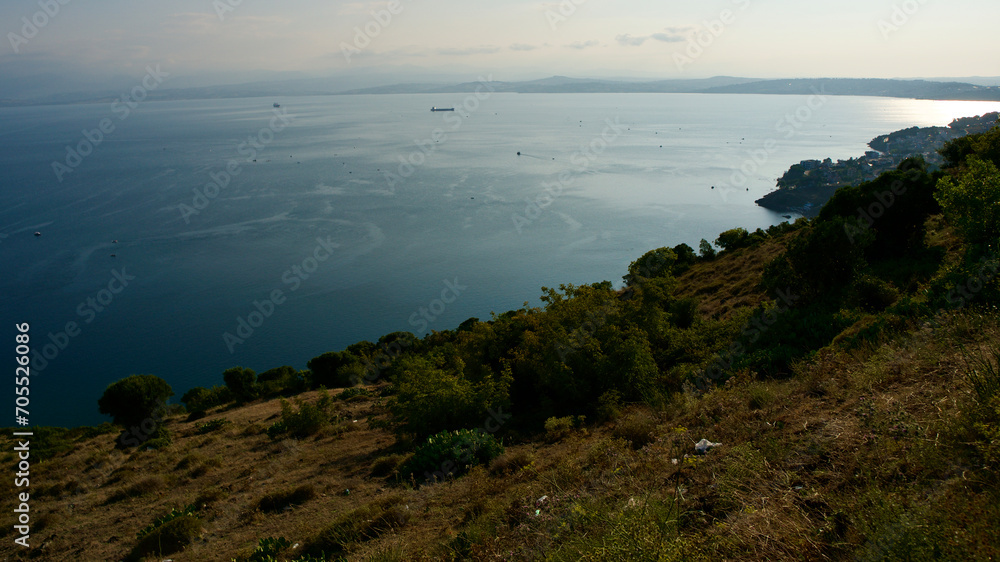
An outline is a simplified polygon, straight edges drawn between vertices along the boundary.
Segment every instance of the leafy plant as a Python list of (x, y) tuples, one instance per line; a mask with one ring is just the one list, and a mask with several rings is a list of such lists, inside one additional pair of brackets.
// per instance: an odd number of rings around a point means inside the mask
[(195, 429), (198, 434), (206, 434), (217, 430), (229, 424), (229, 420), (223, 417), (207, 422), (195, 425)]
[(430, 482), (464, 474), (473, 466), (487, 463), (505, 452), (503, 446), (492, 435), (481, 430), (470, 430), (464, 429), (450, 432), (442, 432), (427, 439), (425, 443), (417, 448), (413, 456), (401, 466), (400, 473), (404, 475), (424, 475), (425, 480)]

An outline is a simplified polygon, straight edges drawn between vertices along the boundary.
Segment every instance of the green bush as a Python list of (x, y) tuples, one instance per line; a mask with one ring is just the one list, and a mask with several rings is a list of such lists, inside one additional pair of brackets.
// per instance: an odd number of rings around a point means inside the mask
[(628, 274), (623, 277), (626, 284), (630, 286), (636, 283), (641, 283), (646, 279), (670, 275), (672, 275), (674, 267), (678, 260), (677, 256), (671, 248), (663, 247), (648, 252), (630, 264), (628, 270)]
[(395, 454), (378, 458), (372, 462), (369, 470), (372, 477), (386, 477), (391, 475), (397, 470), (407, 457), (405, 455)]
[(633, 449), (640, 449), (646, 445), (655, 441), (656, 437), (654, 436), (657, 425), (656, 419), (648, 413), (639, 411), (631, 413), (620, 420), (616, 425), (613, 431), (613, 436), (624, 439), (630, 443)]
[(206, 434), (217, 430), (229, 424), (229, 420), (224, 417), (207, 422), (195, 425), (196, 434)]
[(268, 397), (278, 395), (283, 393), (292, 394), (297, 394), (305, 391), (308, 387), (308, 382), (306, 378), (307, 371), (298, 371), (290, 366), (284, 366), (272, 369), (262, 373), (257, 376), (257, 383), (259, 395)]
[(873, 312), (879, 312), (884, 310), (896, 303), (900, 296), (897, 290), (884, 280), (870, 276), (863, 276), (855, 282), (854, 287), (857, 294), (858, 304), (863, 309)]
[(344, 390), (336, 396), (336, 400), (344, 400), (344, 401), (359, 397), (372, 397), (376, 395), (364, 387), (352, 387)]
[(685, 329), (689, 328), (694, 324), (697, 319), (698, 313), (698, 301), (692, 297), (678, 300), (671, 304), (670, 311), (672, 321), (678, 328)]
[(175, 394), (169, 384), (161, 378), (153, 375), (133, 375), (109, 385), (98, 402), (100, 413), (112, 416), (114, 423), (124, 426), (140, 426), (147, 420), (162, 417), (159, 413), (164, 407), (167, 399)]
[(316, 434), (331, 421), (329, 411), (331, 400), (325, 390), (321, 390), (319, 399), (314, 403), (303, 402), (297, 401), (298, 407), (294, 408), (287, 400), (281, 399), (281, 420), (269, 427), (267, 433), (269, 437), (274, 438), (284, 433), (289, 433), (292, 437), (301, 438)]
[(223, 405), (233, 401), (234, 397), (229, 388), (225, 386), (215, 386), (210, 389), (202, 387), (196, 387), (191, 389), (182, 396), (181, 400), (190, 412), (203, 412), (210, 408)]
[(993, 163), (973, 156), (968, 159), (967, 164), (968, 168), (956, 177), (946, 176), (938, 182), (935, 196), (950, 223), (958, 227), (964, 238), (975, 250), (974, 258), (986, 253), (990, 248), (995, 251), (1000, 240), (1000, 169)]
[(365, 358), (345, 349), (344, 351), (325, 353), (308, 361), (307, 365), (312, 374), (312, 383), (314, 387), (323, 386), (330, 388), (344, 388), (353, 386), (365, 378)]
[(571, 415), (566, 417), (551, 417), (546, 420), (544, 426), (547, 435), (546, 436), (549, 441), (554, 442), (560, 441), (571, 433), (574, 426), (574, 420)]
[(241, 367), (234, 367), (226, 370), (223, 374), (223, 378), (226, 385), (229, 389), (236, 400), (242, 402), (250, 401), (258, 397), (259, 390), (256, 382), (256, 375), (254, 371), (250, 369)]
[(702, 238), (699, 244), (699, 257), (704, 260), (710, 260), (715, 258), (717, 254), (715, 249), (710, 242)]
[(157, 519), (151, 524), (141, 530), (137, 533), (137, 538), (141, 539), (167, 523), (176, 519), (189, 515), (194, 515), (197, 510), (195, 505), (191, 504), (181, 509), (173, 509), (166, 515)]
[(481, 464), (486, 464), (504, 452), (503, 446), (490, 434), (484, 431), (464, 429), (450, 432), (442, 432), (427, 439), (425, 443), (418, 448), (410, 459), (400, 467), (400, 474), (422, 476), (429, 483), (464, 474), (472, 467)]
[(743, 228), (736, 228), (720, 233), (714, 244), (720, 247), (725, 251), (731, 251), (749, 246), (750, 244), (750, 236), (747, 230)]
[(397, 360), (396, 394), (388, 406), (400, 424), (401, 430), (421, 438), (445, 430), (480, 425), (486, 412), (504, 408), (509, 400), (508, 388), (511, 380), (507, 377), (495, 377), (488, 374), (477, 383), (464, 376), (460, 369), (461, 365), (447, 364), (438, 358), (418, 357), (402, 357)]
[(201, 531), (201, 521), (192, 513), (185, 513), (156, 526), (143, 535), (131, 552), (129, 558), (131, 560), (138, 560), (145, 556), (152, 555), (165, 555), (175, 553), (180, 551), (200, 535)]

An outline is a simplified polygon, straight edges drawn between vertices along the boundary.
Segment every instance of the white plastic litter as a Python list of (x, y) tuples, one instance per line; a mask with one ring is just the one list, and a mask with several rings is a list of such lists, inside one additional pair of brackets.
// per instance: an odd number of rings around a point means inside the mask
[(695, 445), (696, 454), (703, 455), (709, 451), (714, 448), (722, 446), (722, 443), (714, 443), (706, 439), (702, 439), (697, 443)]

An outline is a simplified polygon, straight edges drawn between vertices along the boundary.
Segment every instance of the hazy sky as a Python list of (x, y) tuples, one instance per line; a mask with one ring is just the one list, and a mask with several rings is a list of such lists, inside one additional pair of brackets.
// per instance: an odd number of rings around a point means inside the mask
[[(147, 65), (157, 63), (175, 76), (209, 73), (222, 78), (259, 71), (295, 71), (318, 75), (346, 69), (409, 65), (437, 70), (492, 72), (497, 79), (519, 79), (560, 74), (573, 76), (702, 77), (725, 75), (760, 77), (912, 77), (1000, 75), (1000, 35), (996, 31), (1000, 3), (996, 0), (834, 0), (709, 0), (705, 1), (603, 0), (567, 0), (561, 3), (518, 0), (399, 0), (389, 23), (377, 24), (372, 13), (387, 9), (388, 2), (309, 0), (0, 0), (0, 29), (7, 38), (0, 52), (0, 80), (84, 75), (94, 80), (113, 75), (142, 76)], [(46, 23), (29, 39), (22, 17)], [(60, 6), (56, 16), (39, 15), (45, 3)], [(367, 26), (374, 34), (355, 43), (356, 30)], [(359, 49), (347, 61), (342, 49), (345, 43)], [(729, 9), (727, 23), (714, 24)], [(690, 45), (700, 37), (702, 52)]]

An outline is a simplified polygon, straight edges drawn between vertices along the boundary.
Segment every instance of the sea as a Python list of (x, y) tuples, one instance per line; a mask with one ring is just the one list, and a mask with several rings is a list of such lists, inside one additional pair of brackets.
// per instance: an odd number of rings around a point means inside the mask
[[(793, 219), (755, 206), (789, 166), (804, 159), (860, 157), (874, 136), (913, 126), (945, 126), (953, 119), (1000, 110), (1000, 104), (857, 97), (676, 94), (516, 94), (491, 92), (487, 84), (474, 93), (266, 98), (128, 102), (0, 108), (0, 315), (7, 344), (0, 347), (13, 360), (20, 350), (32, 356), (27, 424), (73, 426), (101, 423), (97, 401), (109, 383), (135, 373), (164, 377), (179, 397), (191, 387), (221, 385), (223, 370), (237, 365), (261, 371), (287, 364), (302, 370), (310, 358), (395, 331), (411, 331), (419, 336), (538, 302), (542, 287), (610, 281), (619, 287), (629, 264), (650, 249), (686, 243), (694, 247), (730, 228), (757, 229)], [(9, 418), (0, 425), (15, 425), (16, 393), (8, 386)], [(28, 329), (30, 349), (16, 347), (17, 326)]]

